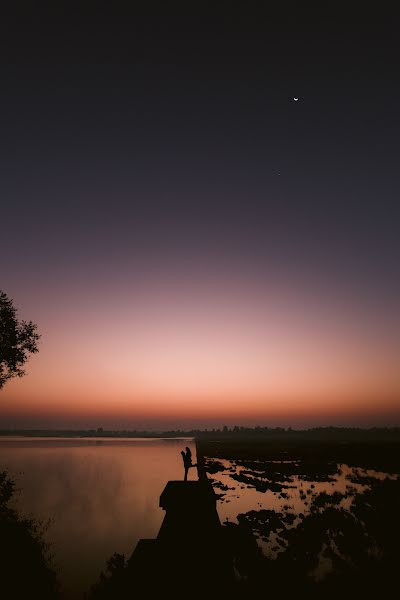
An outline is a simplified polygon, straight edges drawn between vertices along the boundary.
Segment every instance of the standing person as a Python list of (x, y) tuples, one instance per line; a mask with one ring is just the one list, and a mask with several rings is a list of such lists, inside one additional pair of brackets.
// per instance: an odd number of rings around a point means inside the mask
[(196, 467), (198, 465), (193, 465), (192, 462), (192, 455), (191, 451), (189, 447), (186, 447), (186, 452), (182, 451), (181, 452), (182, 457), (184, 465), (184, 481), (187, 481), (187, 477), (189, 469), (192, 467)]

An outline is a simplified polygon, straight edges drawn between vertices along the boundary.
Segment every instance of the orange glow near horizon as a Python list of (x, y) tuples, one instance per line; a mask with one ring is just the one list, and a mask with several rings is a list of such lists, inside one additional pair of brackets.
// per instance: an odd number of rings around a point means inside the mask
[(130, 427), (163, 422), (172, 426), (220, 423), (284, 423), (288, 425), (361, 421), (379, 419), (389, 425), (392, 419), (398, 419), (400, 383), (397, 365), (400, 348), (399, 337), (392, 326), (385, 329), (377, 325), (355, 304), (344, 305), (306, 292), (272, 285), (203, 282), (196, 286), (182, 286), (177, 280), (164, 287), (148, 289), (146, 293), (120, 293), (118, 302), (108, 294), (83, 295), (76, 292), (65, 301), (65, 294), (55, 295), (50, 306), (37, 307), (35, 318), (43, 335), (39, 354), (29, 361), (25, 378), (8, 383), (0, 396), (0, 420), (9, 426), (45, 422), (60, 427), (63, 422), (94, 426), (116, 423)]

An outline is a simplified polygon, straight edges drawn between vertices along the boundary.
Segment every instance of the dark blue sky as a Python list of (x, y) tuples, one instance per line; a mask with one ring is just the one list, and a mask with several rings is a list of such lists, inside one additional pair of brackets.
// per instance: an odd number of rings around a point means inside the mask
[[(34, 255), (43, 251), (41, 239), (56, 234), (58, 239), (74, 237), (76, 251), (105, 238), (121, 241), (120, 229), (135, 232), (132, 237), (164, 252), (165, 246), (186, 252), (205, 241), (225, 240), (229, 248), (243, 255), (279, 254), (299, 257), (334, 267), (335, 263), (371, 280), (372, 288), (395, 275), (398, 261), (399, 178), (397, 173), (399, 120), (398, 112), (399, 80), (396, 60), (397, 38), (389, 22), (361, 15), (357, 20), (343, 14), (310, 17), (299, 10), (290, 16), (233, 15), (198, 17), (153, 16), (125, 18), (108, 15), (24, 15), (2, 25), (1, 159), (2, 163), (1, 192), (5, 250), (28, 243)], [(6, 226), (18, 217), (18, 228)]]

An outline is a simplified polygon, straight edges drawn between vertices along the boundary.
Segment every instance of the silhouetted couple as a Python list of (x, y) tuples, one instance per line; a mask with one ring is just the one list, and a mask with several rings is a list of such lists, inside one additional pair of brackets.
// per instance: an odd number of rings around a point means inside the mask
[(196, 467), (198, 465), (196, 464), (192, 464), (192, 455), (191, 451), (189, 447), (186, 447), (186, 451), (181, 451), (181, 453), (184, 465), (184, 481), (187, 481), (187, 477), (189, 469), (192, 467)]

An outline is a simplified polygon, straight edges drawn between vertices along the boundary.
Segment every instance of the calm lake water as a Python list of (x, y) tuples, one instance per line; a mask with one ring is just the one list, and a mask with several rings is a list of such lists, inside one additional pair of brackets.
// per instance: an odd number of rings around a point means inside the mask
[[(157, 534), (165, 512), (159, 506), (159, 498), (168, 480), (183, 479), (183, 467), (180, 452), (187, 445), (191, 448), (194, 461), (197, 455), (193, 439), (128, 439), (118, 440), (106, 438), (75, 439), (65, 438), (0, 438), (0, 469), (7, 469), (16, 481), (20, 490), (17, 500), (17, 507), (26, 514), (45, 520), (52, 519), (46, 535), (52, 547), (65, 598), (83, 598), (85, 592), (96, 581), (108, 558), (115, 552), (130, 555), (140, 538), (154, 538)], [(190, 469), (189, 479), (197, 479), (197, 469)]]

